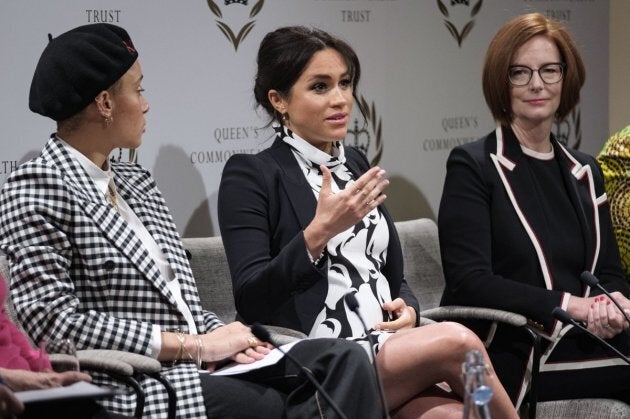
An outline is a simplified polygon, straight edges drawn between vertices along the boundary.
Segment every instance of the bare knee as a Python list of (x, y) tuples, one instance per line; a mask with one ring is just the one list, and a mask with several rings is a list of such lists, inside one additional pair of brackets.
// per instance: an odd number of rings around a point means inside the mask
[(442, 338), (446, 340), (450, 349), (450, 353), (459, 360), (463, 359), (463, 355), (470, 350), (474, 349), (486, 352), (483, 344), (476, 334), (464, 326), (455, 322), (443, 322), (439, 324)]

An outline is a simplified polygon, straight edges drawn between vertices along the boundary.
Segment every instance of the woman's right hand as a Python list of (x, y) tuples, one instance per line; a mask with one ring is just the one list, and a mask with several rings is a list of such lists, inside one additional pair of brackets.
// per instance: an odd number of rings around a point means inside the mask
[(356, 224), (372, 210), (384, 202), (387, 196), (381, 192), (390, 184), (384, 176), (386, 171), (374, 166), (354, 182), (349, 182), (343, 190), (337, 193), (332, 193), (332, 176), (330, 170), (323, 164), (320, 168), (323, 178), (315, 215), (314, 219), (304, 230), (305, 241), (310, 254), (315, 258), (319, 256), (326, 244), (331, 238)]
[(203, 353), (202, 358), (204, 362), (213, 363), (227, 359), (232, 359), (237, 362), (242, 363), (250, 363), (263, 358), (270, 350), (269, 345), (259, 341), (253, 335), (250, 328), (237, 321), (232, 323), (227, 324), (201, 336), (203, 344)]

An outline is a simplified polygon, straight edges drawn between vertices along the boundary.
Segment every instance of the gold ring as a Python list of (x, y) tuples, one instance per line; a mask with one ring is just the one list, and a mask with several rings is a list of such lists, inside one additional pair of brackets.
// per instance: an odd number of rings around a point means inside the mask
[(248, 345), (253, 348), (259, 345), (257, 344), (259, 343), (257, 338), (253, 336), (247, 337)]

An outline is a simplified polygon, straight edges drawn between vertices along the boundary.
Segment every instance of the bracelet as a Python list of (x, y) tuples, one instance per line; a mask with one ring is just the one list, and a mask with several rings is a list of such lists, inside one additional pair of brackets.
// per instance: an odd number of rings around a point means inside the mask
[(182, 359), (182, 355), (183, 355), (186, 338), (186, 334), (177, 331), (176, 335), (179, 345), (178, 349), (175, 355), (175, 362)]
[(198, 369), (201, 369), (202, 365), (203, 346), (203, 342), (200, 336), (196, 335), (198, 336), (195, 336), (195, 340), (197, 348), (197, 352), (196, 363)]
[(187, 355), (187, 360), (191, 360), (190, 361), (194, 360), (194, 359), (190, 351), (184, 346), (186, 357)]

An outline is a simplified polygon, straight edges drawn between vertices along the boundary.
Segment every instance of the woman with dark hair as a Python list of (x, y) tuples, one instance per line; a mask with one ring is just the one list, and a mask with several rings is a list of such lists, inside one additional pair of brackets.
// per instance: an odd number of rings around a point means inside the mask
[[(553, 308), (560, 307), (576, 320), (586, 323), (589, 330), (629, 354), (628, 324), (621, 313), (601, 291), (589, 287), (579, 279), (585, 271), (593, 273), (624, 309), (630, 309), (627, 285), (623, 279), (601, 171), (593, 157), (563, 146), (551, 132), (554, 121), (564, 119), (576, 106), (585, 77), (583, 61), (573, 39), (562, 25), (536, 12), (516, 17), (498, 31), (488, 48), (483, 71), (483, 89), (486, 101), (498, 125), (495, 131), (475, 142), (455, 148), (447, 161), (447, 173), (438, 218), (442, 256), (447, 285), (441, 303), (470, 305), (512, 311), (527, 316), (545, 339), (540, 369), (539, 394), (541, 400), (593, 397), (615, 397), (628, 401), (630, 397), (630, 369), (608, 350), (574, 327), (564, 325), (552, 316)], [(518, 407), (527, 391), (526, 373), (531, 359), (531, 343), (521, 330), (505, 325), (476, 324), (473, 329), (484, 339), (499, 377)]]
[[(40, 57), (32, 82), (29, 105), (32, 110), (57, 122), (57, 131), (48, 140), (40, 156), (20, 166), (7, 180), (0, 195), (0, 249), (6, 253), (11, 269), (11, 297), (18, 318), (35, 342), (43, 338), (72, 340), (79, 349), (115, 349), (154, 357), (162, 362), (161, 373), (176, 391), (177, 417), (246, 418), (305, 418), (330, 416), (332, 409), (300, 369), (284, 358), (275, 364), (231, 377), (207, 374), (226, 362), (251, 363), (268, 355), (269, 346), (254, 337), (249, 327), (239, 322), (226, 324), (213, 313), (202, 308), (190, 264), (166, 203), (148, 170), (134, 163), (110, 161), (109, 154), (117, 148), (138, 148), (141, 143), (149, 105), (143, 95), (143, 75), (136, 49), (125, 29), (107, 23), (79, 26), (51, 40)], [(298, 341), (290, 350), (291, 356), (309, 368), (338, 407), (350, 417), (379, 418), (377, 388), (372, 379), (369, 358), (357, 345), (332, 339)], [(148, 375), (137, 377), (146, 399), (144, 416), (154, 418), (167, 417), (169, 397), (163, 384)], [(113, 411), (130, 414), (136, 404), (133, 394), (122, 393), (101, 403)], [(116, 385), (110, 378), (95, 373), (94, 383)]]
[[(387, 196), (382, 193), (389, 183), (380, 167), (370, 168), (365, 156), (356, 149), (341, 144), (346, 134), (360, 73), (359, 61), (353, 49), (345, 42), (321, 30), (302, 27), (283, 27), (267, 34), (260, 45), (254, 94), (258, 105), (265, 109), (276, 126), (277, 136), (270, 148), (256, 155), (235, 155), (227, 163), (223, 173), (219, 194), (219, 222), (231, 272), (237, 311), (247, 322), (257, 321), (297, 329), (313, 337), (331, 337), (355, 340), (366, 346), (370, 345), (360, 321), (344, 301), (345, 293), (354, 293), (367, 324), (378, 341), (376, 363), (381, 372), (388, 406), (399, 417), (461, 417), (463, 389), (461, 369), (466, 353), (473, 348), (480, 351), (488, 365), (487, 383), (495, 390), (490, 409), (495, 417), (517, 417), (503, 388), (494, 375), (482, 344), (473, 333), (459, 324), (443, 323), (418, 327), (418, 303), (404, 279), (401, 246), (392, 220), (383, 204)], [(450, 387), (449, 392), (435, 385), (443, 382)]]

